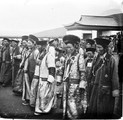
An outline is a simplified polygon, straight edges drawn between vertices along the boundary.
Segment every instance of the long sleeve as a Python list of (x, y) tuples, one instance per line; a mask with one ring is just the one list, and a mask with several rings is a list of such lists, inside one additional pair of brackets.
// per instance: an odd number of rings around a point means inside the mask
[(50, 47), (49, 49), (49, 53), (47, 57), (47, 66), (48, 68), (53, 67), (55, 68), (55, 48), (54, 47)]
[(52, 83), (53, 81), (54, 83), (55, 75), (55, 48), (54, 47), (50, 47), (49, 49), (49, 53), (47, 57), (47, 66), (49, 71), (48, 82)]
[(111, 81), (112, 79), (112, 94), (114, 97), (119, 96), (119, 85), (118, 72), (118, 67), (114, 58), (112, 56), (111, 69), (112, 73), (111, 71), (112, 76)]
[(79, 58), (78, 62), (79, 60), (79, 64), (80, 78), (80, 82), (79, 87), (85, 89), (87, 84), (86, 78), (85, 73), (86, 75), (85, 68), (85, 62), (84, 58), (82, 54), (80, 54), (78, 60)]

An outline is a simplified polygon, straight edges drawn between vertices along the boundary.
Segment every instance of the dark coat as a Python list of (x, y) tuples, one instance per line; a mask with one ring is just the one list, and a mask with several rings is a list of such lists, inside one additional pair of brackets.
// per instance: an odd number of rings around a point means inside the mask
[(98, 116), (109, 116), (113, 114), (114, 108), (115, 97), (112, 96), (112, 92), (119, 89), (119, 85), (117, 69), (116, 62), (113, 56), (107, 54), (103, 60), (99, 57), (97, 60), (96, 64), (93, 67), (93, 71), (92, 69), (93, 76), (92, 78), (94, 82), (91, 95), (88, 111), (90, 114)]
[(11, 66), (11, 60), (10, 51), (10, 47), (8, 47), (3, 51), (2, 56), (2, 63), (0, 77), (0, 82), (6, 84), (10, 82), (11, 81), (12, 73), (11, 69), (12, 71)]
[(15, 84), (15, 79), (19, 69), (19, 64), (20, 66), (21, 59), (14, 58), (14, 56), (20, 55), (21, 54), (19, 50), (19, 46), (18, 46), (13, 50), (12, 55), (12, 86), (16, 85)]

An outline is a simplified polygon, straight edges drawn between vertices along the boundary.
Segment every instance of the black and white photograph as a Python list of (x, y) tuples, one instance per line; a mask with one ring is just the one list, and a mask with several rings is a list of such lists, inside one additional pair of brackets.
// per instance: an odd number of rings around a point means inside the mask
[(78, 119), (122, 119), (122, 98), (123, 92), (122, 88), (123, 86), (123, 0), (0, 0), (0, 119), (8, 119), (12, 120), (17, 119), (67, 119), (71, 120)]

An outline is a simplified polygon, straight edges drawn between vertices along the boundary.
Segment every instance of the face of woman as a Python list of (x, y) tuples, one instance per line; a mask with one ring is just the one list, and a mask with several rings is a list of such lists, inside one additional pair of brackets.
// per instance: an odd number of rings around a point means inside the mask
[(28, 45), (29, 50), (30, 49), (34, 47), (34, 43), (33, 42), (29, 40), (27, 45)]
[(67, 51), (68, 55), (69, 54), (73, 53), (75, 49), (73, 45), (69, 43), (66, 45)]
[(27, 46), (27, 43), (24, 39), (22, 42), (22, 46), (25, 46), (23, 47)]
[(15, 47), (17, 44), (16, 42), (12, 41), (11, 45), (13, 46), (11, 47)]
[(86, 53), (88, 55), (86, 56), (90, 58), (93, 57), (93, 52), (90, 51)]
[(97, 50), (98, 54), (103, 55), (104, 53), (104, 48), (100, 45), (96, 45), (96, 52)]
[(4, 40), (4, 45), (7, 46), (9, 45), (9, 42), (6, 40)]
[(86, 45), (86, 48), (90, 48), (91, 46), (90, 42), (89, 44), (88, 42)]

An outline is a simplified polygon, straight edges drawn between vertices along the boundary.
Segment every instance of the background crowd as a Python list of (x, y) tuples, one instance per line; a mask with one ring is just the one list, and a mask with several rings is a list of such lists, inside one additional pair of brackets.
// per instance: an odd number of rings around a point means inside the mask
[(13, 91), (14, 95), (18, 95), (22, 96), (22, 104), (31, 106), (34, 111), (34, 115), (40, 115), (43, 113), (49, 113), (52, 109), (56, 109), (60, 108), (63, 112), (63, 118), (71, 118), (69, 119), (81, 118), (86, 115), (89, 118), (105, 118), (122, 117), (122, 82), (123, 76), (122, 72), (123, 64), (123, 35), (121, 31), (115, 35), (111, 36), (102, 36), (98, 38), (82, 40), (78, 37), (74, 35), (65, 35), (62, 40), (64, 44), (61, 46), (58, 38), (50, 39), (49, 41), (43, 40), (39, 40), (35, 35), (22, 36), (21, 42), (15, 39), (3, 38), (1, 47), (0, 48), (0, 83), (3, 87), (12, 86)]

